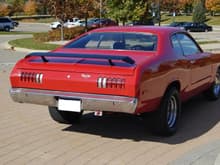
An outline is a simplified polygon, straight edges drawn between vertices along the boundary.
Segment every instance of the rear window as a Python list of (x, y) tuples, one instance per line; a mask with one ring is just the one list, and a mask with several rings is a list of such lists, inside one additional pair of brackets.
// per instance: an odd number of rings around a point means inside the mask
[(103, 49), (111, 49), (130, 50), (151, 51), (155, 51), (157, 47), (157, 36), (153, 34), (149, 33), (131, 33), (105, 32), (103, 33), (91, 33), (87, 35), (83, 36), (77, 40), (74, 41), (65, 46), (65, 48), (74, 48)]

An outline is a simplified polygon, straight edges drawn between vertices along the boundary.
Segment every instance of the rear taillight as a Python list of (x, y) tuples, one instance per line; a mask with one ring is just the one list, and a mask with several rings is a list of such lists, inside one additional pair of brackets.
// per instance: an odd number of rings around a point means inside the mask
[(20, 81), (25, 82), (40, 83), (44, 82), (43, 81), (43, 74), (41, 73), (27, 72), (21, 72), (20, 77)]
[(125, 87), (125, 79), (121, 78), (111, 78), (101, 77), (97, 79), (97, 87), (100, 88), (113, 88), (124, 89)]

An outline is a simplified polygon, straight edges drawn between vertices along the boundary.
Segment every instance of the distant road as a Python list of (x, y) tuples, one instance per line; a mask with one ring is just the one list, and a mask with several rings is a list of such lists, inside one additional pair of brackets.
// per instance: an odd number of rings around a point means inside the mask
[[(50, 30), (51, 30), (49, 26), (49, 22), (48, 24), (44, 23), (29, 23), (19, 22), (19, 26), (12, 31), (32, 32), (46, 32)], [(220, 26), (213, 26), (214, 31), (212, 32), (208, 32), (204, 33), (206, 32), (198, 33), (199, 32), (195, 33), (191, 33), (194, 38), (195, 36), (196, 40), (220, 40)]]
[(29, 23), (19, 22), (19, 26), (12, 31), (16, 31), (29, 32), (46, 32), (50, 30), (49, 24), (43, 23)]

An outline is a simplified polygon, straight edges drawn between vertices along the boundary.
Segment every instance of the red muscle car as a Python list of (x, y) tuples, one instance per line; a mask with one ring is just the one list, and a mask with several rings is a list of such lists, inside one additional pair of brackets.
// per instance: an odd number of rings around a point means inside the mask
[(112, 27), (100, 28), (86, 33), (78, 37), (67, 44), (51, 52), (43, 53), (38, 52), (29, 54), (18, 62), (12, 71), (10, 76), (11, 86), (10, 93), (13, 100), (22, 103), (30, 103), (44, 105), (48, 106), (50, 115), (55, 121), (63, 123), (72, 123), (78, 121), (82, 115), (83, 111), (106, 112), (115, 112), (126, 113), (145, 116), (146, 112), (152, 114), (147, 119), (152, 120), (151, 127), (153, 131), (165, 135), (171, 135), (175, 133), (178, 127), (181, 109), (181, 102), (185, 101), (193, 96), (203, 92), (210, 100), (217, 100), (220, 96), (220, 55), (217, 54), (205, 53), (190, 35), (186, 32), (177, 28), (167, 27), (134, 26), (132, 27)]

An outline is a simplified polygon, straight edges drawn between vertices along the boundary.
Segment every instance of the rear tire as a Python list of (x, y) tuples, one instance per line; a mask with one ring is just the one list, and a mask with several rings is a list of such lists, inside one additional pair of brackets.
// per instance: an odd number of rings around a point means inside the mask
[(210, 88), (205, 92), (205, 96), (210, 100), (215, 100), (219, 99), (220, 95), (220, 69), (218, 69), (216, 73), (215, 81), (214, 82)]
[(57, 122), (60, 123), (69, 124), (74, 123), (78, 123), (80, 120), (83, 112), (78, 113), (78, 112), (61, 111), (60, 111), (56, 108), (58, 107), (48, 107), (49, 111), (49, 113), (52, 119)]
[(169, 136), (173, 135), (177, 130), (180, 117), (181, 109), (181, 103), (179, 95), (179, 91), (174, 87), (172, 87), (168, 89), (162, 99), (161, 104), (158, 110), (152, 114), (151, 119), (151, 123), (150, 127), (152, 131), (153, 132), (160, 135)]

